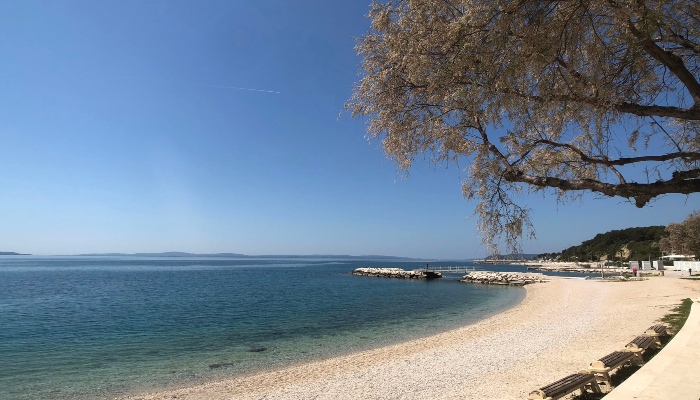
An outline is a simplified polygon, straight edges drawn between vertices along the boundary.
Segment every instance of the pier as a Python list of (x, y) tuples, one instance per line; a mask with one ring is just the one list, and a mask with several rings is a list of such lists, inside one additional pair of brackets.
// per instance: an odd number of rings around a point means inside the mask
[(483, 267), (465, 266), (438, 266), (432, 267), (428, 266), (426, 270), (428, 271), (444, 273), (461, 273), (465, 274), (470, 272), (481, 271), (483, 270)]
[(511, 264), (518, 265), (524, 265), (528, 264), (528, 260), (518, 259), (482, 259), (478, 260), (473, 260), (472, 263), (477, 264), (490, 264), (511, 265)]

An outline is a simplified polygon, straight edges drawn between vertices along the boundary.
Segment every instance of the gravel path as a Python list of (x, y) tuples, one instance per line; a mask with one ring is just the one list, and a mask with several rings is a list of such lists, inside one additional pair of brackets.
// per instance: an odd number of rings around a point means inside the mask
[(130, 400), (186, 399), (190, 400), (231, 399), (458, 399), (470, 398), (493, 399), (525, 399), (530, 391), (584, 368), (597, 358), (619, 349), (687, 297), (697, 298), (700, 294), (700, 281), (682, 280), (667, 276), (639, 282), (603, 282), (573, 278), (552, 278), (550, 282), (528, 285), (526, 299), (512, 309), (472, 325), (437, 335), (396, 345), (283, 369), (201, 385), (189, 388), (134, 397)]

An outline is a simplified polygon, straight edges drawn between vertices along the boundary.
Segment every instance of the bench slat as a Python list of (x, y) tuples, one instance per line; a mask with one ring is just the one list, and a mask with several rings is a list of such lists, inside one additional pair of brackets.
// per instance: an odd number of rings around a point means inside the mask
[(656, 339), (650, 336), (638, 336), (633, 340), (626, 345), (626, 347), (630, 347), (633, 346), (633, 345), (642, 349), (645, 349), (651, 345), (655, 340)]
[(614, 367), (634, 357), (634, 353), (626, 352), (615, 351), (603, 357), (598, 360), (606, 367)]
[(573, 374), (559, 380), (539, 389), (542, 391), (549, 397), (555, 398), (561, 395), (565, 395), (574, 390), (578, 389), (595, 378), (593, 374), (586, 374), (576, 373), (578, 374)]
[(667, 327), (664, 325), (654, 325), (647, 328), (646, 332), (652, 331), (656, 334), (661, 336), (665, 336), (667, 333)]

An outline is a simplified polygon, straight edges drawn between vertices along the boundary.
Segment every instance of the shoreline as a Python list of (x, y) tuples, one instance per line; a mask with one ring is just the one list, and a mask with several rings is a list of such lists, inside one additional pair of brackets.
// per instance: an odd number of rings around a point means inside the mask
[(700, 292), (700, 282), (664, 277), (635, 282), (604, 282), (574, 278), (548, 277), (549, 282), (525, 286), (526, 298), (514, 307), (473, 324), (428, 337), (379, 348), (269, 371), (240, 376), (180, 389), (123, 398), (132, 400), (191, 399), (347, 399), (455, 399), (460, 398), (525, 399), (530, 391), (583, 368), (596, 358), (618, 349), (664, 315), (684, 298), (697, 297)]

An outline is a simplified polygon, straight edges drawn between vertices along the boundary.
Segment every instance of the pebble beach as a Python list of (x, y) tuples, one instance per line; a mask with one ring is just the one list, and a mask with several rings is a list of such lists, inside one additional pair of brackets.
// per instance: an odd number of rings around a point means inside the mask
[(687, 298), (697, 298), (700, 294), (700, 282), (680, 279), (672, 274), (631, 282), (607, 282), (577, 278), (548, 277), (548, 282), (526, 285), (527, 295), (521, 303), (506, 311), (471, 325), (428, 337), (381, 348), (259, 373), (183, 388), (125, 398), (131, 400), (187, 399), (191, 400), (232, 399), (456, 399), (472, 398), (493, 399), (525, 399), (532, 390), (584, 368), (597, 358), (619, 349)]

